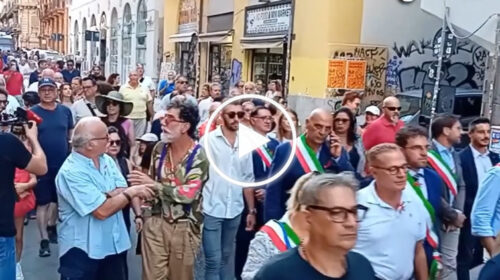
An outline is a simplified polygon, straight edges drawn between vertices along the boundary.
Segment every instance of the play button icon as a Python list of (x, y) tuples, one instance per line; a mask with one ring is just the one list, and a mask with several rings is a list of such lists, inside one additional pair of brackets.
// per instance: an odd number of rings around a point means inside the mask
[(238, 152), (240, 159), (246, 155), (256, 149), (267, 144), (270, 140), (269, 138), (261, 135), (256, 132), (252, 129), (240, 123), (238, 130)]

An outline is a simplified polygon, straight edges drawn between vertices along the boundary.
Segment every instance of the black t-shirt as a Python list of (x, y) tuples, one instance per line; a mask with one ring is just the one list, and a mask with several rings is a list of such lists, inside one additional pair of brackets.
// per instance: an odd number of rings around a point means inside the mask
[(306, 279), (311, 280), (371, 280), (375, 279), (375, 274), (371, 265), (367, 259), (359, 253), (353, 252), (349, 252), (347, 256), (347, 273), (343, 276), (339, 278), (333, 278), (325, 276), (316, 270), (299, 255), (298, 247), (289, 250), (270, 259), (255, 276), (254, 280), (273, 280), (277, 279), (284, 280), (302, 280)]
[(21, 141), (12, 134), (0, 132), (0, 237), (11, 237), (16, 235), (14, 220), (14, 207), (16, 199), (16, 194), (14, 186), (14, 182), (15, 168), (24, 169), (28, 164), (32, 156)]

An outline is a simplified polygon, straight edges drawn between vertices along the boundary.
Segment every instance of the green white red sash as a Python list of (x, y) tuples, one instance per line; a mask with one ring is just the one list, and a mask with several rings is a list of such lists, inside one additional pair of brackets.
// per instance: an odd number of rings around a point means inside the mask
[(317, 171), (324, 174), (324, 170), (321, 164), (314, 151), (306, 142), (305, 134), (302, 135), (296, 139), (297, 143), (296, 155), (298, 160), (306, 174), (313, 171)]
[(442, 266), (441, 261), (441, 257), (439, 251), (438, 252), (439, 241), (435, 225), (436, 221), (435, 210), (430, 202), (425, 198), (421, 189), (421, 186), (408, 172), (407, 177), (408, 183), (410, 184), (423, 204), (428, 213), (431, 221), (427, 220), (426, 229), (426, 239), (429, 244), (433, 249), (433, 259), (431, 263), (429, 275), (429, 279), (433, 280), (437, 279), (437, 275)]
[(438, 173), (452, 193), (455, 197), (457, 194), (457, 181), (456, 177), (451, 168), (447, 165), (438, 152), (432, 150), (428, 152), (428, 161), (432, 168)]
[(272, 156), (269, 150), (266, 146), (262, 146), (256, 149), (256, 150), (258, 154), (267, 168), (269, 168), (271, 165), (272, 160)]
[(271, 220), (261, 227), (260, 231), (265, 232), (270, 238), (272, 242), (280, 252), (284, 252), (291, 248), (294, 248), (300, 244), (300, 240), (289, 224), (283, 221)]

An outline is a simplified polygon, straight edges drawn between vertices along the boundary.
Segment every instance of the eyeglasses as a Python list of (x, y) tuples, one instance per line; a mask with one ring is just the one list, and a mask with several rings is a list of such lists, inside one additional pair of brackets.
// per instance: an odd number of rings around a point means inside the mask
[(383, 107), (389, 110), (390, 111), (397, 111), (395, 110), (400, 111), (401, 111), (402, 107)]
[(236, 112), (232, 111), (234, 112), (229, 112), (224, 114), (227, 115), (230, 119), (234, 119), (237, 115), (238, 119), (242, 119), (245, 115), (245, 112), (241, 111)]
[(89, 89), (95, 86), (84, 86), (81, 88), (85, 89)]
[(174, 116), (170, 114), (167, 114), (163, 117), (163, 121), (165, 125), (167, 125), (174, 122), (183, 123), (185, 123), (185, 121), (178, 119)]
[(0, 104), (6, 104), (6, 106), (9, 102), (6, 100), (0, 100)]
[(368, 209), (368, 207), (359, 204), (354, 207), (350, 209), (342, 207), (334, 207), (330, 208), (322, 206), (314, 205), (306, 205), (306, 209), (310, 210), (311, 209), (316, 210), (323, 211), (328, 213), (328, 217), (332, 222), (337, 223), (342, 223), (346, 222), (349, 214), (353, 215), (356, 221), (357, 222), (361, 222), (364, 218)]
[(350, 122), (350, 119), (345, 119), (337, 118), (339, 119), (335, 119), (334, 122), (337, 123), (346, 123)]
[(380, 169), (387, 171), (390, 175), (396, 175), (400, 173), (402, 170), (405, 174), (409, 168), (409, 165), (407, 164), (405, 164), (401, 166), (382, 167), (376, 166), (372, 166), (373, 168)]
[(253, 88), (245, 88), (245, 90), (250, 91), (256, 90)]
[(110, 146), (120, 146), (121, 144), (121, 140), (110, 140), (109, 142)]
[(273, 121), (273, 117), (271, 116), (256, 116), (251, 118), (255, 118), (265, 121)]
[(119, 106), (120, 104), (118, 102), (112, 101), (107, 101), (106, 104), (106, 106), (110, 105), (115, 106)]
[(186, 84), (189, 82), (185, 81), (177, 81), (177, 83), (182, 84)]
[(109, 139), (109, 135), (106, 135), (105, 137), (93, 138), (89, 140), (91, 141), (106, 140), (107, 142)]

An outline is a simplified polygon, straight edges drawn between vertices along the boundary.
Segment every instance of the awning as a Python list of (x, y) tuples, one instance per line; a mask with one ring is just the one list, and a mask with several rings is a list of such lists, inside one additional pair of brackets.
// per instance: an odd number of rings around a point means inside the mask
[(187, 32), (189, 33), (184, 33), (176, 34), (169, 36), (169, 42), (175, 43), (180, 42), (190, 42), (192, 38), (193, 34), (197, 34), (193, 32), (191, 33)]
[(243, 37), (240, 42), (243, 49), (258, 49), (277, 48), (282, 47), (285, 41), (286, 35), (273, 35), (275, 36), (271, 36), (249, 37)]
[(208, 33), (204, 33), (199, 35), (199, 42), (223, 43), (231, 43), (232, 41), (232, 30), (229, 30), (225, 31), (221, 31)]

